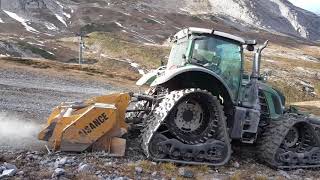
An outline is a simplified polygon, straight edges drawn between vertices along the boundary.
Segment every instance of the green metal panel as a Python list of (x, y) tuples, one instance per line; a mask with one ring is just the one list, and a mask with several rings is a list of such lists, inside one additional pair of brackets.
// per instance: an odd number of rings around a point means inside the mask
[(272, 88), (273, 87), (264, 83), (261, 83), (259, 84), (263, 91), (265, 95), (268, 105), (270, 113), (271, 119), (276, 120), (283, 114), (283, 111), (284, 107), (282, 103), (280, 95)]

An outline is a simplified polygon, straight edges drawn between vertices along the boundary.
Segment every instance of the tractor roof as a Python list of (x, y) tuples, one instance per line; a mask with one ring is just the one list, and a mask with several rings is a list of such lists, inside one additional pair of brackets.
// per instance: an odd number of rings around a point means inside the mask
[(184, 29), (180, 31), (176, 34), (174, 36), (175, 39), (180, 39), (188, 35), (193, 34), (211, 34), (222, 37), (236, 41), (240, 43), (240, 44), (255, 45), (256, 43), (256, 41), (255, 40), (251, 40), (247, 41), (244, 39), (240, 37), (230, 34), (224, 32), (216, 31), (212, 29), (198, 28), (194, 27), (191, 27)]

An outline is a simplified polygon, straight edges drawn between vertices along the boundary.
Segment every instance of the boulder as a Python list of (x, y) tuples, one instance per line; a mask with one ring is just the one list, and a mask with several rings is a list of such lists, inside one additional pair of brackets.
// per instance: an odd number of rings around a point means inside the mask
[(51, 176), (54, 177), (59, 177), (65, 174), (65, 170), (61, 168), (56, 168), (54, 171), (53, 175)]
[(4, 177), (9, 177), (13, 176), (17, 173), (17, 169), (7, 169), (3, 171), (1, 176)]
[(81, 163), (78, 168), (78, 172), (90, 172), (92, 170), (92, 166), (89, 166), (91, 165)]
[(182, 167), (183, 168), (179, 168), (178, 171), (179, 175), (185, 178), (190, 178), (194, 177), (194, 175), (192, 171), (186, 168)]

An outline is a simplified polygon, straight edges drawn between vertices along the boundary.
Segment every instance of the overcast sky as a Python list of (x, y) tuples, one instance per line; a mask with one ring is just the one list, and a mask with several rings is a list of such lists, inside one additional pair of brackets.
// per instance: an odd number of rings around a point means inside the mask
[(316, 13), (319, 14), (320, 14), (320, 0), (288, 0), (296, 6), (303, 8)]

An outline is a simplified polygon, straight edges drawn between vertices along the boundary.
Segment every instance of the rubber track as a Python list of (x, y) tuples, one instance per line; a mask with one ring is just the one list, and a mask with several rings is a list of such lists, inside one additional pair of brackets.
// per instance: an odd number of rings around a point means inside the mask
[[(222, 163), (216, 164), (201, 162), (186, 161), (182, 160), (162, 159), (157, 159), (151, 156), (149, 152), (149, 144), (154, 134), (165, 120), (167, 116), (171, 110), (179, 100), (188, 94), (198, 92), (205, 93), (211, 96), (213, 95), (207, 91), (199, 89), (192, 89), (187, 89), (175, 91), (170, 92), (159, 104), (152, 113), (154, 113), (147, 118), (146, 124), (147, 123), (146, 127), (142, 131), (141, 137), (142, 141), (142, 148), (146, 156), (156, 161), (165, 161), (170, 162), (187, 164), (208, 165), (217, 166), (226, 164), (229, 160), (232, 152), (231, 148), (230, 139), (228, 135), (226, 122), (226, 118), (224, 114), (222, 115), (223, 119), (220, 123), (222, 129), (221, 130), (219, 136), (223, 142), (227, 143), (228, 147), (228, 156)], [(219, 105), (219, 109), (223, 109), (222, 105)], [(215, 98), (217, 97), (212, 96)]]
[(263, 161), (269, 165), (274, 168), (283, 169), (287, 169), (310, 168), (316, 168), (320, 167), (320, 163), (319, 165), (310, 165), (292, 166), (288, 166), (282, 165), (278, 162), (275, 161), (277, 151), (280, 147), (285, 138), (289, 131), (295, 124), (303, 122), (308, 123), (308, 117), (300, 115), (294, 114), (285, 114), (281, 119), (283, 120), (275, 121), (271, 122), (271, 123), (267, 128), (263, 134), (259, 142), (258, 141), (259, 158)]

